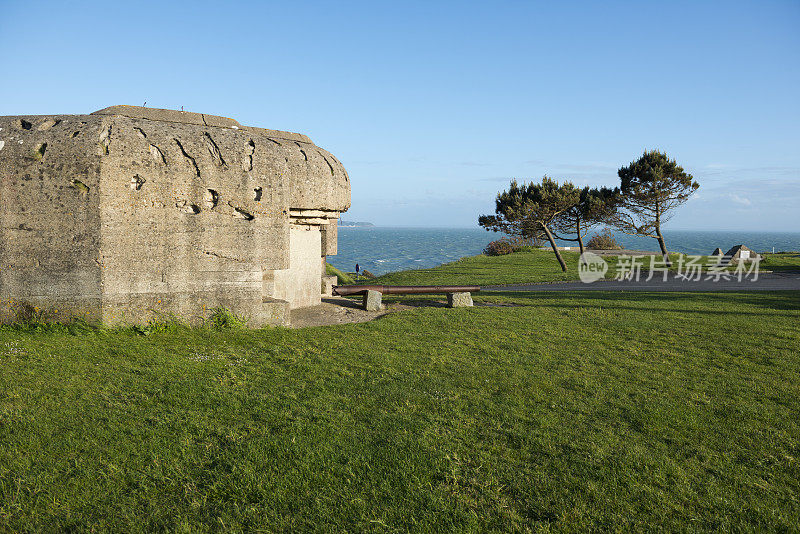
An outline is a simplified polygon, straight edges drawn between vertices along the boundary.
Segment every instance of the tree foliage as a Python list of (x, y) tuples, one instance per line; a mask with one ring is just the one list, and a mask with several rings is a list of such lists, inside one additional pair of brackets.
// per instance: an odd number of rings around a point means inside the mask
[[(614, 212), (614, 207), (620, 193), (619, 189), (583, 187), (580, 191), (578, 201), (561, 215), (556, 222), (554, 233), (558, 239), (569, 241), (575, 241), (579, 243), (580, 252), (584, 253), (584, 246), (583, 239), (589, 229), (607, 220)], [(576, 237), (566, 237), (572, 234)]]
[(556, 239), (578, 242), (582, 254), (584, 250), (583, 238), (590, 228), (601, 223), (613, 226), (624, 233), (657, 238), (663, 255), (667, 258), (667, 252), (660, 226), (671, 217), (675, 209), (686, 201), (699, 186), (692, 176), (664, 153), (655, 151), (645, 151), (639, 159), (617, 171), (622, 183), (618, 188), (579, 188), (569, 181), (560, 184), (545, 175), (540, 182), (521, 183), (513, 179), (508, 189), (497, 195), (494, 215), (481, 215), (478, 220), (479, 224), (488, 230), (498, 231), (527, 240), (548, 239), (563, 271), (567, 269), (555, 243)]
[(646, 152), (638, 159), (627, 166), (619, 169), (618, 174), (621, 181), (620, 190), (621, 194), (617, 199), (614, 212), (606, 219), (608, 223), (624, 233), (651, 237), (658, 240), (662, 254), (666, 255), (667, 251), (660, 227), (673, 216), (675, 209), (687, 201), (699, 186), (692, 176), (664, 153), (654, 150)]
[(566, 265), (557, 248), (552, 230), (560, 225), (565, 213), (580, 202), (581, 191), (568, 181), (561, 185), (545, 175), (540, 183), (533, 182), (520, 184), (513, 179), (508, 190), (499, 193), (496, 199), (495, 215), (479, 216), (479, 224), (489, 230), (499, 231), (512, 235), (517, 235), (525, 238), (544, 233), (551, 245), (563, 271), (567, 271)]

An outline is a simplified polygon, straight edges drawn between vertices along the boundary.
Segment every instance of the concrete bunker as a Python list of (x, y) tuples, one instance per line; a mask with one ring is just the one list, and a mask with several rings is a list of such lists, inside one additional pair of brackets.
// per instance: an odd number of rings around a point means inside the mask
[(11, 322), (37, 314), (48, 320), (82, 319), (110, 324), (142, 323), (154, 318), (176, 317), (197, 324), (220, 305), (249, 318), (251, 325), (288, 324), (290, 309), (320, 304), (325, 282), (325, 256), (336, 254), (338, 216), (350, 206), (350, 178), (339, 161), (302, 134), (243, 126), (233, 119), (196, 113), (129, 106), (114, 106), (86, 115), (0, 117), (0, 321)]

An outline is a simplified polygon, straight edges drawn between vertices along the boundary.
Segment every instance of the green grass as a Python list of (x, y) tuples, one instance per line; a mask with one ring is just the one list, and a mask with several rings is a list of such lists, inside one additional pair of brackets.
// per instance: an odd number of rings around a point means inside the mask
[(796, 292), (703, 294), (594, 293), (509, 293), (476, 295), (476, 302), (495, 305), (465, 309), (421, 308), (361, 324), (299, 330), (191, 329), (171, 324), (140, 329), (98, 330), (83, 325), (0, 328), (0, 531), (207, 531), (412, 531), (795, 530), (800, 521), (800, 294)]
[[(553, 252), (527, 248), (518, 252), (502, 256), (490, 256), (480, 255), (467, 257), (434, 268), (411, 270), (386, 274), (364, 282), (370, 284), (405, 285), (496, 285), (527, 283), (539, 283), (578, 280), (578, 252), (563, 251), (562, 256), (568, 266), (568, 272), (562, 272)], [(610, 272), (615, 268), (617, 258), (610, 258)]]
[(325, 264), (326, 275), (335, 275), (337, 278), (337, 285), (347, 285), (355, 283), (353, 279), (349, 274), (343, 272), (329, 263)]
[[(505, 285), (533, 283), (547, 283), (579, 280), (578, 273), (579, 252), (563, 251), (561, 253), (568, 267), (568, 272), (562, 272), (552, 251), (525, 248), (518, 252), (503, 256), (489, 256), (481, 255), (466, 257), (456, 261), (432, 268), (403, 271), (383, 275), (371, 280), (363, 280), (356, 283), (395, 285)], [(780, 254), (766, 254), (760, 269), (779, 270), (800, 270), (800, 253), (782, 253)], [(609, 266), (605, 278), (613, 278), (618, 273), (619, 259), (615, 256), (604, 257)], [(698, 262), (704, 266), (710, 263), (716, 263), (717, 259), (709, 256), (700, 256)], [(670, 254), (674, 272), (678, 269), (680, 254)], [(644, 272), (650, 265), (650, 259), (646, 257), (637, 259)], [(624, 255), (625, 251), (621, 250), (619, 255)]]
[[(579, 253), (572, 251), (560, 251), (567, 266), (567, 272), (562, 272), (552, 251), (535, 249), (527, 247), (518, 252), (502, 256), (491, 256), (481, 255), (466, 257), (456, 261), (428, 269), (418, 269), (385, 274), (375, 279), (361, 282), (370, 284), (407, 285), (506, 285), (532, 283), (547, 283), (579, 280), (578, 271)], [(604, 258), (609, 267), (605, 277), (612, 278), (617, 274), (618, 256), (609, 256)], [(643, 268), (649, 266), (649, 259), (641, 258), (637, 260)], [(671, 261), (677, 262), (679, 254), (670, 254)], [(624, 250), (619, 253), (624, 254)]]
[(800, 252), (780, 252), (782, 253), (768, 254), (763, 254), (764, 258), (760, 263), (760, 267), (765, 270), (770, 270), (776, 272), (796, 272), (800, 271)]

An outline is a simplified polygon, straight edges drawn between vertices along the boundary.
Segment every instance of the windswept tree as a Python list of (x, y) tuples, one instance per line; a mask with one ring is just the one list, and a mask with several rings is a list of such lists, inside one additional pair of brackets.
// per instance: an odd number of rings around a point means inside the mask
[(478, 223), (488, 231), (500, 232), (528, 242), (533, 242), (536, 247), (545, 237), (541, 225), (523, 216), (524, 210), (523, 188), (518, 185), (516, 181), (512, 180), (509, 190), (498, 195), (496, 202), (496, 215), (479, 215)]
[(533, 236), (537, 232), (543, 232), (549, 241), (562, 270), (566, 273), (567, 267), (557, 247), (552, 229), (560, 225), (565, 213), (579, 203), (581, 191), (568, 181), (561, 185), (546, 176), (538, 183), (530, 183), (519, 185), (516, 180), (512, 180), (509, 189), (497, 194), (495, 215), (484, 215), (479, 217), (478, 223), (488, 230), (499, 231), (512, 235)]
[[(619, 189), (583, 187), (580, 191), (578, 202), (565, 211), (554, 226), (554, 234), (556, 238), (566, 241), (577, 241), (582, 255), (585, 250), (583, 239), (589, 229), (607, 220), (614, 212), (614, 207), (619, 195)], [(566, 237), (573, 234), (574, 238)]]
[(675, 209), (687, 201), (699, 186), (692, 176), (664, 153), (654, 150), (645, 152), (640, 158), (629, 165), (619, 169), (618, 174), (621, 180), (620, 192), (614, 213), (606, 221), (622, 232), (631, 235), (639, 235), (657, 239), (665, 261), (669, 263), (668, 254), (661, 229), (662, 225), (672, 217)]

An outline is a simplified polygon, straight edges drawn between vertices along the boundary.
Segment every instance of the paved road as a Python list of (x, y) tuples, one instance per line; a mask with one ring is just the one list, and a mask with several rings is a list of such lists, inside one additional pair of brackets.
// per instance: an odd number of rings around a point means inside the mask
[(756, 280), (746, 279), (739, 281), (737, 279), (716, 281), (704, 279), (700, 281), (687, 281), (671, 275), (665, 282), (662, 273), (657, 273), (651, 281), (645, 281), (646, 276), (642, 276), (641, 281), (621, 281), (605, 280), (587, 284), (579, 281), (544, 284), (527, 284), (503, 286), (482, 286), (481, 291), (610, 291), (701, 291), (705, 292), (728, 291), (763, 291), (786, 290), (800, 290), (800, 272), (786, 273), (760, 273)]

